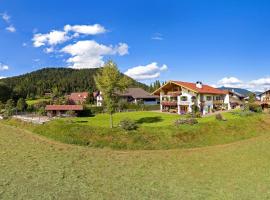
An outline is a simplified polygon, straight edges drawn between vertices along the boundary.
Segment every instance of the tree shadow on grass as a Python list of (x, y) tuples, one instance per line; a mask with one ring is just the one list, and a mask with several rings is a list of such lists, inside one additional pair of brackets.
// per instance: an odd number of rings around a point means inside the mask
[(145, 117), (141, 118), (138, 120), (136, 120), (137, 125), (138, 124), (149, 123), (154, 123), (163, 121), (163, 119), (161, 117), (157, 116), (155, 117)]
[(80, 120), (75, 122), (79, 123), (87, 123), (89, 121), (83, 120)]

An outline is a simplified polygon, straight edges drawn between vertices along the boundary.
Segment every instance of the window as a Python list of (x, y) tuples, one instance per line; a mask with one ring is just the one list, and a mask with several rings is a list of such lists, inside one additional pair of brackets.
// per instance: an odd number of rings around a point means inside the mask
[(222, 97), (220, 96), (216, 96), (216, 100), (222, 100)]
[(196, 101), (196, 97), (194, 96), (191, 97), (192, 102), (195, 102)]
[(187, 96), (181, 96), (180, 100), (181, 98), (181, 101), (187, 101), (188, 97), (187, 99)]
[(213, 100), (212, 99), (212, 97), (210, 96), (206, 96), (206, 100), (209, 101)]

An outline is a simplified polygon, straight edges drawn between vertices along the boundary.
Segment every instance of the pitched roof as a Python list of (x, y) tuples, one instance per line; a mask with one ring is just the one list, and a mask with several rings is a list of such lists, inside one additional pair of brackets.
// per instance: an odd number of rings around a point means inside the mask
[(45, 109), (47, 111), (51, 111), (55, 110), (60, 111), (66, 111), (70, 110), (75, 111), (79, 111), (83, 110), (83, 106), (81, 105), (47, 105)]
[(148, 92), (141, 88), (129, 88), (127, 89), (123, 93), (119, 93), (118, 91), (118, 95), (123, 96), (130, 96), (134, 98), (135, 99), (142, 98), (140, 99), (153, 98), (159, 98), (158, 96), (152, 95)]
[[(197, 93), (202, 94), (228, 94), (228, 92), (226, 91), (221, 90), (210, 86), (208, 85), (202, 84), (202, 88), (198, 88), (196, 85), (196, 83), (185, 82), (181, 81), (170, 81), (167, 83), (173, 83), (177, 85), (185, 88)], [(160, 88), (153, 93), (155, 93), (159, 90), (164, 86), (166, 85), (166, 84), (164, 85)]]
[(261, 96), (266, 93), (270, 92), (270, 90), (267, 90), (263, 92), (258, 95), (259, 96)]
[(70, 100), (77, 101), (83, 101), (88, 97), (89, 93), (87, 92), (78, 92), (76, 93), (71, 93), (69, 97)]

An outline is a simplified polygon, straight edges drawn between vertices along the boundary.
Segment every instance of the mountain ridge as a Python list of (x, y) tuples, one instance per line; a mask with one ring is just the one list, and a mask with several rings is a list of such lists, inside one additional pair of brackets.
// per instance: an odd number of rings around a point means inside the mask
[[(73, 92), (85, 91), (92, 92), (96, 91), (97, 89), (94, 79), (94, 77), (99, 70), (99, 68), (87, 69), (82, 69), (60, 68), (43, 68), (38, 70), (12, 77), (5, 78), (0, 80), (0, 83), (4, 84), (12, 90), (12, 97), (17, 96), (25, 98), (35, 96), (43, 96), (47, 92), (52, 92), (57, 89), (61, 94), (67, 94)], [(148, 91), (150, 87), (145, 84), (139, 82), (129, 77), (131, 81), (131, 87), (140, 87)]]

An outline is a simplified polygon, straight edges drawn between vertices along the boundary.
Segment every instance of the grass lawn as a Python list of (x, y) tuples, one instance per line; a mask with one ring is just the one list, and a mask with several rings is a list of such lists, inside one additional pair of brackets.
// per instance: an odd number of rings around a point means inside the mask
[(145, 151), (117, 151), (106, 149), (97, 149), (54, 142), (36, 134), (11, 126), (0, 124), (0, 199), (99, 199), (123, 199), (132, 200), (155, 199), (208, 199), (212, 200), (243, 199), (270, 199), (270, 175), (269, 171), (270, 161), (270, 135), (266, 134), (247, 140), (243, 140), (232, 144), (193, 149)]
[(36, 104), (40, 102), (47, 101), (47, 102), (51, 100), (48, 98), (44, 98), (42, 99), (38, 99), (30, 100), (26, 100), (26, 102), (28, 105), (32, 105)]
[(83, 145), (91, 147), (98, 147), (102, 148), (107, 147), (114, 149), (131, 149), (135, 150), (142, 149), (150, 149), (154, 150), (161, 149), (192, 148), (229, 143), (265, 134), (270, 132), (270, 115), (266, 114), (256, 114), (246, 117), (240, 116), (239, 114), (227, 113), (223, 114), (227, 121), (219, 121), (213, 116), (198, 119), (199, 123), (195, 125), (182, 125), (178, 128), (172, 123), (181, 116), (154, 112), (131, 112), (129, 113), (118, 113), (114, 115), (114, 121), (116, 125), (122, 120), (128, 118), (136, 121), (139, 127), (137, 131), (124, 131), (118, 127), (111, 129), (109, 127), (109, 116), (106, 114), (100, 114), (93, 117), (69, 118), (65, 118), (52, 121), (43, 125), (34, 125), (12, 120), (5, 123), (29, 130), (33, 132), (65, 143)]

